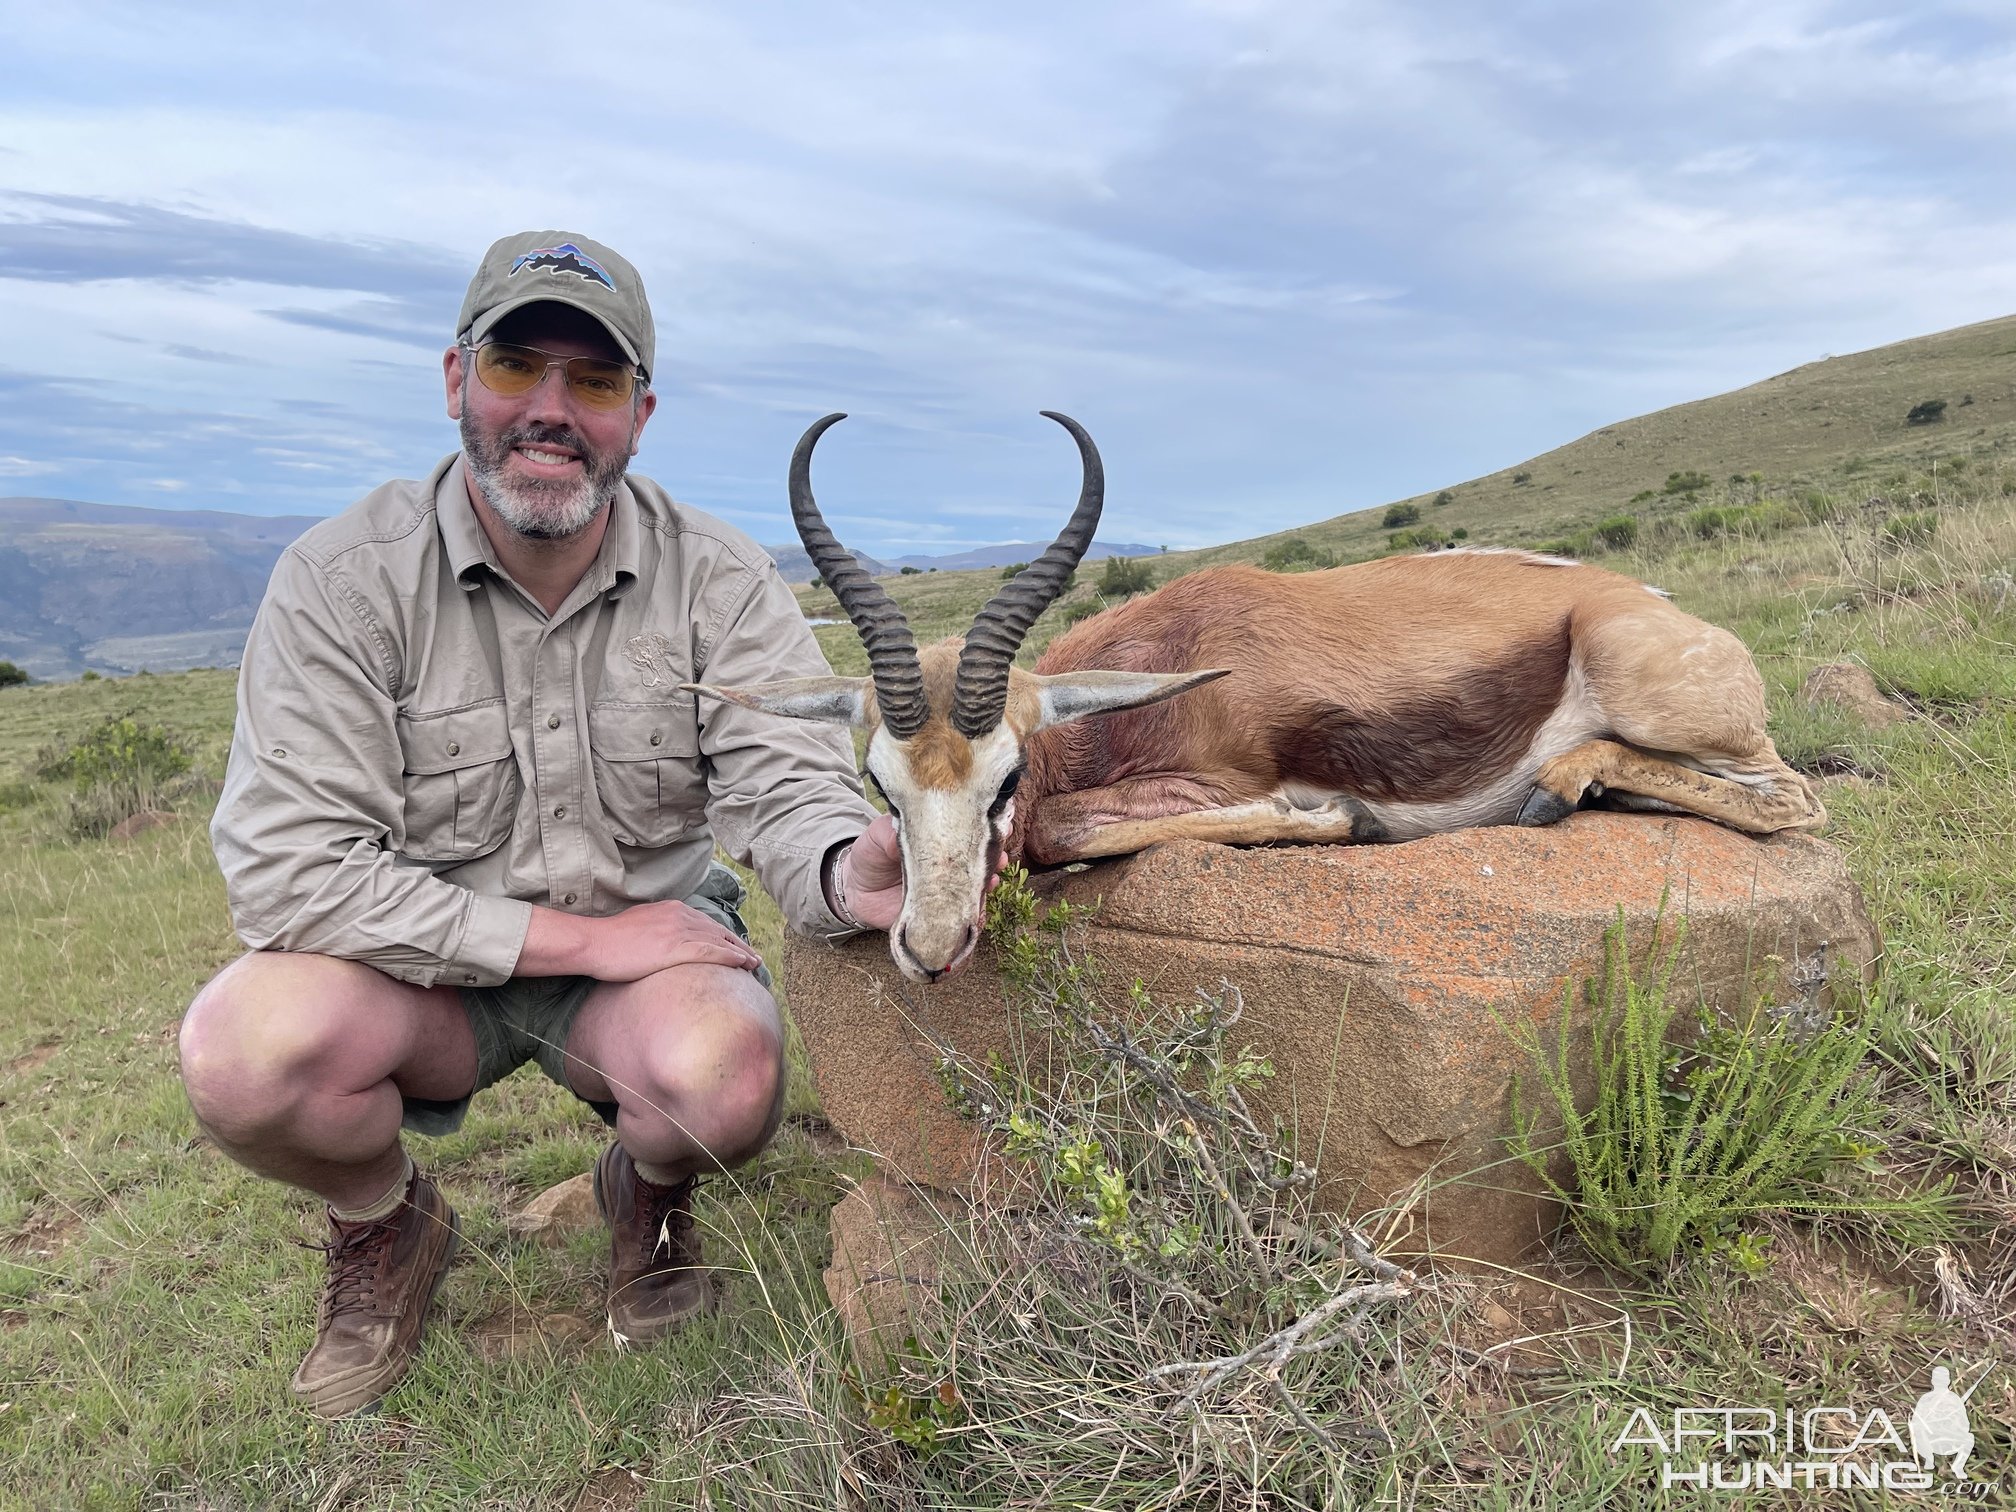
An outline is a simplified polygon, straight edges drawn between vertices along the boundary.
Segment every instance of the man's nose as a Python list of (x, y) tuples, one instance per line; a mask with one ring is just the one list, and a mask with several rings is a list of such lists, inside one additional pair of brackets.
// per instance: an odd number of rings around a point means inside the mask
[(539, 381), (526, 396), (526, 418), (535, 422), (570, 423), (573, 418), (571, 399), (564, 368), (558, 365), (550, 365)]

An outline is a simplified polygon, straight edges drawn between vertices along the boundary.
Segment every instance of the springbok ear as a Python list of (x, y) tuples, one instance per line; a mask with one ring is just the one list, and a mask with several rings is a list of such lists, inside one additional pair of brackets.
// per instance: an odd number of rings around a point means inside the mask
[(1045, 728), (1098, 714), (1148, 705), (1170, 698), (1226, 675), (1230, 669), (1209, 669), (1190, 673), (1160, 674), (1091, 670), (1035, 677), (1040, 693), (1041, 715), (1037, 728)]
[(859, 728), (864, 725), (873, 681), (867, 677), (843, 677), (830, 675), (777, 681), (736, 688), (682, 683), (682, 690), (731, 702), (747, 708), (791, 718), (803, 719)]

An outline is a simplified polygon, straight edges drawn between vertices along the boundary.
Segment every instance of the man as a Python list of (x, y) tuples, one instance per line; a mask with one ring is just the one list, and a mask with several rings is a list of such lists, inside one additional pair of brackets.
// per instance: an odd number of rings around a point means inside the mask
[(444, 366), (447, 407), (463, 445), (423, 482), (391, 482), (302, 537), (278, 563), (242, 661), (235, 740), (212, 834), (239, 934), (251, 951), (201, 990), (181, 1029), (182, 1076), (199, 1122), (223, 1152), (252, 1170), (318, 1194), (329, 1206), (327, 1275), (314, 1344), (291, 1383), (311, 1410), (335, 1418), (374, 1404), (407, 1369), (456, 1243), (457, 1216), (401, 1147), (401, 1128), (437, 1135), (458, 1127), (471, 1094), (529, 1059), (601, 1114), (616, 1136), (593, 1170), (597, 1202), (612, 1231), (607, 1321), (620, 1346), (652, 1340), (710, 1301), (690, 1208), (695, 1175), (749, 1159), (775, 1132), (785, 1080), (780, 1015), (738, 916), (739, 884), (711, 859), (716, 841), (756, 870), (795, 928), (829, 933), (891, 924), (903, 898), (893, 827), (864, 801), (846, 738), (829, 729), (696, 700), (680, 686), (702, 678), (731, 684), (826, 672), (824, 659), (768, 556), (743, 535), (625, 471), (655, 407), (653, 322), (634, 267), (587, 238), (551, 231), (508, 236), (490, 248), (470, 285)]

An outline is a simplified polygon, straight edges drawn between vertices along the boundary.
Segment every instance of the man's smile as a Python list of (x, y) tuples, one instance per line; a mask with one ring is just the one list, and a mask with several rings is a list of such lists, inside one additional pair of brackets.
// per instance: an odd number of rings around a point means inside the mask
[(535, 475), (549, 477), (570, 477), (582, 467), (582, 461), (578, 453), (568, 449), (526, 444), (513, 447), (513, 454)]

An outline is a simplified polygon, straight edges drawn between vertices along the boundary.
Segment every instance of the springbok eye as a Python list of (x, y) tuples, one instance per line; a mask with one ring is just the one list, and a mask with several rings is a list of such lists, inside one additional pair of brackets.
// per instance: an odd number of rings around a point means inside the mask
[(872, 771), (866, 771), (866, 775), (869, 783), (885, 805), (892, 816), (900, 819), (900, 811), (893, 799), (889, 795), (883, 785)]
[(1026, 767), (1016, 767), (1004, 780), (989, 809), (989, 818), (996, 816), (1003, 810), (1014, 795), (1024, 774)]

